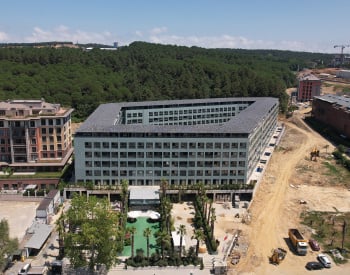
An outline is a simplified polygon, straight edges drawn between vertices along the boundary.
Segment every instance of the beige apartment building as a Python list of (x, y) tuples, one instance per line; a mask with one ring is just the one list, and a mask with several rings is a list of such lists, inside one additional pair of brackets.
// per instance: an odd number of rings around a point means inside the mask
[(30, 172), (59, 171), (63, 168), (71, 156), (73, 151), (72, 144), (71, 121), (71, 114), (74, 109), (63, 108), (58, 104), (49, 103), (43, 100), (9, 100), (0, 102), (0, 170), (3, 171), (7, 168), (11, 168), (12, 172)]

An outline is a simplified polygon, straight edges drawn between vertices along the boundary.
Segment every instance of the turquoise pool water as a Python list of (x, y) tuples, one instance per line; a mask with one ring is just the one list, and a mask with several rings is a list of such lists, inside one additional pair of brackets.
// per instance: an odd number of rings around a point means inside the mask
[[(147, 256), (147, 242), (146, 237), (143, 236), (143, 232), (146, 228), (150, 228), (152, 232), (152, 233), (149, 239), (150, 239), (150, 255), (155, 252), (156, 252), (156, 239), (154, 235), (158, 230), (159, 232), (159, 222), (148, 222), (148, 218), (146, 217), (138, 217), (136, 221), (137, 222), (130, 223), (132, 222), (127, 222), (127, 226), (128, 228), (132, 227), (136, 227), (136, 232), (134, 236), (134, 253), (136, 256), (136, 250), (140, 248), (144, 250), (144, 255)], [(122, 252), (122, 256), (131, 256), (131, 245), (127, 246), (125, 246), (123, 251)]]

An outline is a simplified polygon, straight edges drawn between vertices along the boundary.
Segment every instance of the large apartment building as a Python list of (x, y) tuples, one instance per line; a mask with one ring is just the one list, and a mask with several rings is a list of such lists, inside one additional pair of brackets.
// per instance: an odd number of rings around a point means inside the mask
[(62, 169), (73, 152), (72, 144), (71, 121), (71, 114), (73, 109), (62, 108), (59, 104), (53, 104), (40, 100), (9, 100), (0, 102), (0, 168), (9, 167), (15, 172), (59, 171)]
[(297, 98), (298, 101), (303, 102), (307, 101), (312, 100), (314, 96), (320, 96), (322, 83), (320, 79), (315, 76), (311, 74), (307, 74), (302, 76), (298, 79)]
[(212, 99), (182, 100), (124, 103), (113, 103), (100, 105), (81, 126), (77, 131), (74, 138), (75, 156), (75, 177), (77, 182), (91, 182), (97, 185), (117, 185), (124, 179), (128, 180), (130, 185), (159, 185), (163, 179), (174, 185), (183, 184), (190, 185), (201, 182), (207, 185), (217, 186), (224, 184), (245, 184), (253, 172), (272, 136), (277, 125), (277, 117), (279, 109), (278, 98), (217, 98)]

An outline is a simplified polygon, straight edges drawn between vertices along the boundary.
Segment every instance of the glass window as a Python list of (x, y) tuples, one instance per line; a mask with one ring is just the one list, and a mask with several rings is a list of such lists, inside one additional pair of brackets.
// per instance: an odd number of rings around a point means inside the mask
[(100, 148), (101, 144), (98, 142), (94, 142), (94, 148)]

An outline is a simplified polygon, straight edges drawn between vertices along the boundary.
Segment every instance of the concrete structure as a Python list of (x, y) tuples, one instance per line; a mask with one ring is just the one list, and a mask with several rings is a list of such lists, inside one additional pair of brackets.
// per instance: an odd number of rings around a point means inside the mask
[[(22, 172), (29, 173), (46, 171), (61, 171), (71, 156), (73, 151), (72, 144), (71, 121), (71, 114), (73, 109), (62, 108), (59, 104), (54, 104), (48, 103), (43, 100), (9, 100), (0, 102), (0, 169), (8, 168), (13, 172)], [(23, 183), (20, 179), (16, 184), (19, 189)], [(0, 181), (1, 187), (7, 183)]]
[(127, 179), (130, 185), (160, 185), (161, 181), (165, 179), (172, 185), (193, 185), (199, 182), (216, 187), (227, 184), (245, 184), (253, 172), (270, 140), (277, 125), (277, 118), (279, 106), (278, 99), (274, 98), (218, 98), (214, 99), (184, 100), (102, 104), (94, 112), (81, 126), (75, 134), (75, 176), (77, 182), (92, 182), (96, 185), (119, 185), (123, 179)]
[(350, 79), (350, 70), (339, 70), (336, 75), (338, 78), (349, 79)]
[(26, 257), (33, 256), (31, 255), (36, 255), (41, 249), (50, 235), (52, 231), (52, 226), (40, 223), (34, 222), (30, 228), (28, 229), (26, 233), (27, 233), (26, 237), (30, 236), (29, 239), (24, 246)]
[(36, 210), (36, 220), (45, 223), (49, 223), (49, 217), (54, 214), (56, 210), (60, 203), (60, 194), (59, 190), (51, 190), (47, 196), (43, 199), (39, 205)]
[(131, 209), (136, 210), (146, 210), (158, 207), (160, 203), (159, 191), (159, 187), (157, 186), (149, 186), (145, 187), (135, 186), (130, 186), (129, 189), (129, 204)]
[(319, 96), (321, 93), (321, 86), (322, 84), (320, 79), (315, 76), (311, 74), (301, 76), (298, 80), (297, 96), (297, 100), (302, 102), (312, 100), (314, 96)]
[(331, 95), (325, 95), (323, 96), (315, 97), (312, 104), (312, 115), (318, 120), (333, 127), (340, 134), (349, 138), (350, 136), (350, 97)]
[[(171, 233), (172, 239), (172, 243), (175, 251), (178, 252), (180, 251), (180, 249), (181, 235), (176, 231), (172, 231)], [(182, 237), (181, 251), (182, 253), (185, 252), (186, 245), (185, 236)]]

